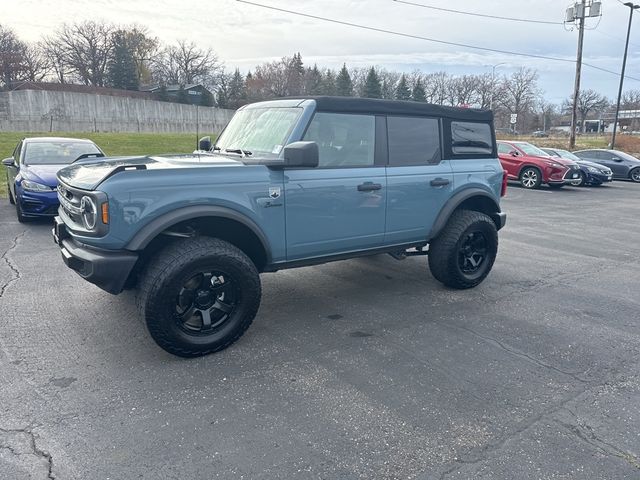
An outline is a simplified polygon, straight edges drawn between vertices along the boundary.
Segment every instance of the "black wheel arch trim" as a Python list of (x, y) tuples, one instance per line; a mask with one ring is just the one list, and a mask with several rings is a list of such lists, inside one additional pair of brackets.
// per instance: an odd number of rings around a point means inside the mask
[(156, 218), (140, 229), (128, 243), (125, 248), (131, 251), (138, 251), (144, 249), (155, 237), (168, 228), (181, 222), (197, 218), (206, 217), (212, 217), (225, 218), (236, 221), (248, 228), (255, 234), (261, 243), (265, 251), (266, 255), (267, 264), (271, 263), (271, 251), (269, 242), (265, 234), (255, 222), (245, 215), (237, 211), (227, 207), (204, 205), (195, 205), (181, 208), (168, 212)]
[(498, 203), (493, 196), (484, 189), (471, 187), (458, 192), (450, 198), (440, 211), (429, 234), (428, 241), (438, 236), (453, 213), (463, 202), (474, 197), (482, 197), (491, 201), (495, 210), (489, 214), (496, 225), (498, 230), (504, 226), (506, 218), (506, 214), (502, 212)]
[(541, 179), (542, 182), (543, 178), (543, 173), (542, 168), (534, 164), (523, 164), (518, 171), (517, 179), (518, 178), (519, 179), (523, 170), (527, 168), (532, 168), (536, 170), (540, 173)]

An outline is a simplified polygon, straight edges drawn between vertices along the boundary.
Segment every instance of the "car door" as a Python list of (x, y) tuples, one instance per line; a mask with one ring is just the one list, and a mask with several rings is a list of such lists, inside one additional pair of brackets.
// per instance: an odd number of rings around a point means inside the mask
[(512, 155), (512, 152), (518, 152), (516, 148), (510, 144), (506, 143), (498, 143), (498, 156), (501, 164), (503, 168), (507, 173), (511, 177), (518, 177), (521, 163), (521, 157), (517, 155), (516, 156)]
[(613, 152), (603, 151), (598, 152), (604, 157), (603, 161), (601, 163), (605, 164), (608, 167), (613, 171), (613, 175), (617, 177), (628, 177), (629, 167), (628, 162), (620, 156)]
[(438, 119), (421, 117), (388, 116), (386, 120), (388, 145), (387, 188), (387, 206), (385, 243), (389, 245), (416, 242), (426, 240), (438, 214), (451, 195), (453, 187), (453, 174), (450, 162), (442, 158), (440, 123)]
[(386, 199), (387, 194), (384, 158), (376, 147), (376, 119), (375, 115), (316, 112), (303, 139), (317, 142), (319, 147), (319, 164), (317, 168), (295, 169), (285, 169), (284, 186), (285, 194), (287, 259), (291, 261), (300, 259), (324, 256), (374, 248), (383, 244), (384, 238)]

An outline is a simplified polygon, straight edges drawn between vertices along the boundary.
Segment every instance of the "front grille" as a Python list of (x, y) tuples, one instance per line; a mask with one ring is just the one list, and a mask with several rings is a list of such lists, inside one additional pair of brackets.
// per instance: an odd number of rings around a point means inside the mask
[[(579, 179), (579, 177), (580, 167), (576, 166), (570, 166), (572, 167), (567, 167), (569, 168), (565, 174), (564, 177), (565, 180), (575, 180)], [(574, 174), (578, 174), (578, 176), (574, 177)]]
[(66, 217), (72, 222), (71, 228), (83, 226), (81, 217), (82, 211), (80, 207), (80, 200), (82, 195), (80, 193), (69, 187), (60, 183), (57, 189), (57, 193), (58, 199)]

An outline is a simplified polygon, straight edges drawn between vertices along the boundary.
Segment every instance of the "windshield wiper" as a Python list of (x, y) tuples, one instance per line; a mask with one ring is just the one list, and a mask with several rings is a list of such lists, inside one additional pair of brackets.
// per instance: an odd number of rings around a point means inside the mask
[(240, 154), (243, 156), (248, 156), (252, 155), (252, 152), (247, 150), (244, 150), (239, 148), (237, 149), (225, 149), (224, 152), (227, 153), (233, 153)]

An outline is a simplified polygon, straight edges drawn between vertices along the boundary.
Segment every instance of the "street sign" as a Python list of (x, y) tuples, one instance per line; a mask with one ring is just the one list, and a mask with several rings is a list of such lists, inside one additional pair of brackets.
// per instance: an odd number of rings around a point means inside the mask
[(516, 124), (517, 122), (517, 114), (511, 114), (510, 117), (510, 123), (512, 124)]

